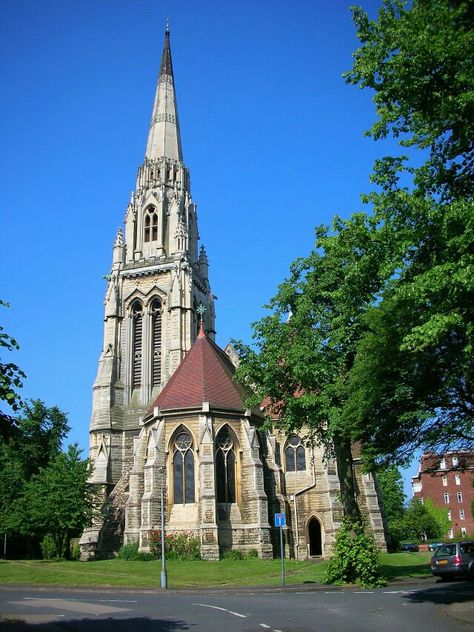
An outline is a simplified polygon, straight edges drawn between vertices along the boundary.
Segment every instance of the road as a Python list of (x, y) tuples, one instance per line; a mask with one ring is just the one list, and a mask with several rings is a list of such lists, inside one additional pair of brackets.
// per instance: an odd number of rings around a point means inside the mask
[[(459, 604), (462, 609), (471, 604), (474, 613), (474, 583), (457, 581), (447, 584), (416, 584), (372, 590), (364, 590), (328, 588), (314, 590), (268, 591), (179, 591), (156, 592), (91, 589), (87, 590), (67, 590), (24, 588), (0, 588), (0, 632), (174, 632), (178, 631), (201, 632), (400, 632), (408, 631), (413, 632), (466, 632), (470, 625), (454, 618), (449, 614), (453, 604)], [(26, 624), (14, 622), (22, 619)]]

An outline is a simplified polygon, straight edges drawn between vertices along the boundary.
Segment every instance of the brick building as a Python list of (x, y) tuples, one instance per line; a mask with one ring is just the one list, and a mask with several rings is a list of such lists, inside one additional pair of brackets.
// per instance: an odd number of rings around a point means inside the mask
[(450, 539), (465, 535), (474, 535), (474, 520), (473, 513), (474, 491), (473, 483), (474, 477), (474, 453), (459, 453), (449, 452), (441, 456), (432, 454), (424, 454), (421, 459), (418, 474), (412, 478), (412, 487), (413, 495), (421, 499), (430, 499), (437, 505), (448, 509), (448, 517), (452, 523), (447, 535)]

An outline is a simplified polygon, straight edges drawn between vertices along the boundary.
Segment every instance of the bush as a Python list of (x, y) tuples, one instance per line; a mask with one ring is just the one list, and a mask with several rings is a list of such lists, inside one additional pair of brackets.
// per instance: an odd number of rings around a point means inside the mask
[(385, 586), (387, 582), (380, 572), (379, 556), (373, 536), (367, 533), (363, 521), (355, 521), (345, 518), (336, 536), (334, 554), (329, 563), (324, 578), (324, 583), (331, 584), (358, 583), (362, 588)]
[(119, 550), (117, 555), (119, 559), (127, 561), (151, 561), (155, 559), (154, 555), (151, 553), (140, 552), (138, 542), (130, 542), (130, 543), (123, 545)]
[(55, 544), (53, 539), (51, 535), (47, 534), (44, 537), (40, 545), (42, 555), (42, 559), (49, 560), (57, 559), (57, 553)]
[[(165, 546), (165, 554), (167, 559), (173, 559), (187, 561), (201, 559), (200, 550), (200, 540), (193, 532), (170, 532), (166, 533)], [(157, 530), (153, 530), (149, 532), (149, 541), (151, 551), (155, 559), (161, 559), (162, 546), (161, 541), (161, 531)]]
[(71, 561), (72, 560), (79, 560), (80, 558), (80, 551), (79, 538), (74, 538), (70, 540), (70, 545), (69, 543), (70, 548), (69, 552)]

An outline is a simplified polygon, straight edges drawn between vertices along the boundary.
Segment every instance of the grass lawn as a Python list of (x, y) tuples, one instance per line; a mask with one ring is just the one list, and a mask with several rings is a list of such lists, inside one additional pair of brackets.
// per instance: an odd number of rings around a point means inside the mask
[[(63, 562), (23, 560), (0, 560), (0, 585), (41, 585), (78, 587), (83, 586), (100, 586), (155, 589), (160, 587), (161, 562), (129, 562), (117, 559), (84, 563), (75, 561)], [(191, 562), (171, 561), (167, 562), (168, 584), (170, 588), (180, 588), (250, 586), (266, 585), (271, 586), (279, 585), (281, 580), (281, 564), (279, 560), (266, 561), (256, 560), (235, 561), (231, 560), (222, 560), (218, 562), (195, 561)], [(431, 553), (409, 553), (381, 554), (381, 560), (384, 574), (391, 580), (405, 578), (416, 578), (431, 575), (428, 564)], [(327, 562), (320, 562), (285, 560), (285, 578), (288, 585), (306, 583), (321, 583)]]

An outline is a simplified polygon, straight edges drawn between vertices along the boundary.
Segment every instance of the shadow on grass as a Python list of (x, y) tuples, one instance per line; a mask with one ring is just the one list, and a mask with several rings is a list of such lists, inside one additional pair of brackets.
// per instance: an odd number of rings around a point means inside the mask
[(51, 622), (39, 624), (34, 624), (17, 621), (0, 621), (0, 632), (117, 632), (118, 629), (121, 632), (174, 632), (191, 629), (187, 623), (179, 620), (153, 620), (145, 618), (133, 618), (129, 619), (113, 619), (93, 620), (89, 619), (65, 621)]
[(419, 563), (417, 564), (407, 565), (403, 564), (397, 565), (390, 565), (382, 564), (381, 569), (383, 574), (388, 580), (392, 580), (408, 578), (415, 578), (432, 577), (430, 567), (427, 563)]

